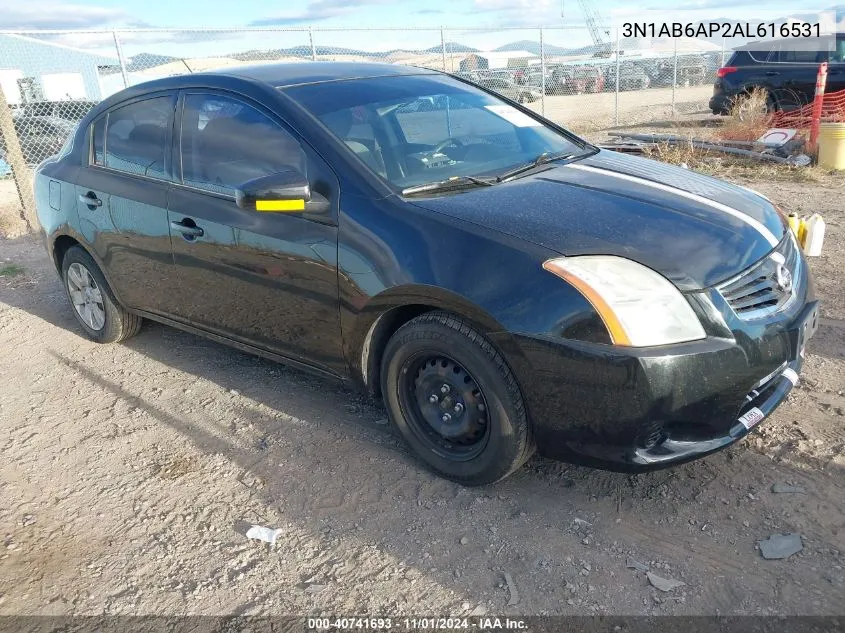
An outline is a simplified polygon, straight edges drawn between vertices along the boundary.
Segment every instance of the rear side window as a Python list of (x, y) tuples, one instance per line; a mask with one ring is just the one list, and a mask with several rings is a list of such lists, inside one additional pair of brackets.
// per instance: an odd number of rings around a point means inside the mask
[(184, 184), (218, 193), (233, 195), (236, 188), (249, 180), (292, 169), (306, 175), (305, 156), (297, 140), (278, 124), (257, 109), (239, 100), (222, 95), (206, 94), (190, 94), (185, 96), (181, 130), (181, 144), (182, 175)]
[(779, 53), (779, 61), (789, 63), (817, 63), (822, 55), (823, 54), (818, 51), (792, 50), (781, 50)]
[(101, 166), (105, 165), (104, 145), (106, 122), (106, 118), (104, 115), (92, 124), (92, 137), (93, 153), (92, 158), (93, 164)]
[(165, 152), (167, 135), (174, 103), (170, 96), (147, 99), (109, 111), (105, 149), (105, 166), (130, 173), (166, 179), (165, 164)]

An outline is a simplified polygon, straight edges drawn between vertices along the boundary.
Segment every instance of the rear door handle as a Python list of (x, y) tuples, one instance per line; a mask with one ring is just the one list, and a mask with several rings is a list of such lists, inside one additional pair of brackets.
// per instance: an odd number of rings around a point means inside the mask
[(767, 76), (776, 76), (780, 74), (780, 72), (778, 71), (769, 71), (765, 72), (766, 77)]
[(96, 193), (90, 191), (85, 194), (79, 194), (78, 200), (84, 204), (90, 207), (102, 207), (102, 200), (97, 197)]
[[(182, 222), (172, 221), (170, 223), (171, 228), (181, 233), (187, 237), (200, 237), (204, 235), (204, 230), (201, 228), (194, 225), (193, 226), (183, 223), (187, 221), (185, 220), (180, 221)], [(190, 224), (193, 224), (192, 220)]]

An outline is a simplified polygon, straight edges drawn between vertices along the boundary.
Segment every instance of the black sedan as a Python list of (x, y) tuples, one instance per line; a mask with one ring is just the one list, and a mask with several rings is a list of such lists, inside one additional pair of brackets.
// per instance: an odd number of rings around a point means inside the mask
[(781, 403), (798, 380), (806, 341), (816, 328), (817, 302), (804, 258), (780, 211), (764, 196), (689, 171), (598, 149), (510, 100), (458, 78), (423, 69), (374, 64), (306, 63), (252, 67), (156, 80), (113, 95), (91, 111), (57, 157), (42, 164), (36, 172), (36, 202), (47, 245), (83, 332), (94, 341), (110, 344), (136, 334), (146, 317), (252, 352), (348, 381), (384, 399), (390, 418), (418, 456), (438, 473), (467, 485), (488, 484), (511, 474), (534, 452), (606, 468), (633, 471), (662, 467), (702, 456), (737, 442)]

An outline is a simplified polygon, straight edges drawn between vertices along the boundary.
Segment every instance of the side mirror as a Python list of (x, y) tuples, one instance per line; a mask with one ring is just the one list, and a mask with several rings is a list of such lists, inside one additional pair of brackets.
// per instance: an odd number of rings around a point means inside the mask
[(248, 181), (239, 186), (235, 192), (236, 204), (242, 209), (263, 212), (315, 214), (323, 214), (329, 211), (330, 206), (328, 201), (318, 193), (312, 193), (307, 178), (295, 169), (271, 174)]

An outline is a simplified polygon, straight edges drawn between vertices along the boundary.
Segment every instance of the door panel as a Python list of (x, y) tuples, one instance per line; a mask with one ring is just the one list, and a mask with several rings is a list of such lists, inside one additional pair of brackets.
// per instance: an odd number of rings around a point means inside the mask
[(213, 332), (340, 373), (344, 366), (341, 349), (337, 283), (336, 228), (283, 214), (247, 212), (237, 207), (233, 201), (186, 188), (174, 187), (169, 200), (169, 218), (171, 222), (181, 222), (189, 218), (204, 231), (201, 237), (184, 237), (175, 229), (172, 234), (173, 257), (180, 276), (179, 318)]
[[(77, 205), (81, 231), (104, 266), (106, 275), (119, 299), (125, 306), (162, 314), (170, 314), (168, 290), (175, 287), (176, 281), (172, 258), (166, 203), (168, 184), (144, 180), (94, 167), (81, 168), (76, 183)], [(87, 198), (92, 192), (101, 202), (101, 206), (87, 205)]]
[(339, 192), (336, 178), (324, 162), (269, 113), (258, 105), (224, 93), (185, 93), (181, 99), (178, 144), (174, 147), (185, 185), (174, 185), (167, 204), (173, 256), (179, 275), (180, 302), (178, 318), (202, 328), (342, 375), (346, 370), (340, 335), (337, 265), (337, 228), (285, 213), (263, 213), (239, 208), (234, 201), (234, 188), (247, 180), (292, 168), (307, 175), (312, 189), (336, 205)]
[(75, 188), (81, 231), (102, 263), (113, 290), (121, 302), (129, 307), (170, 316), (176, 281), (171, 251), (167, 209), (167, 196), (169, 188), (170, 136), (176, 101), (175, 93), (158, 95), (118, 105), (91, 125), (90, 165), (80, 168)]

